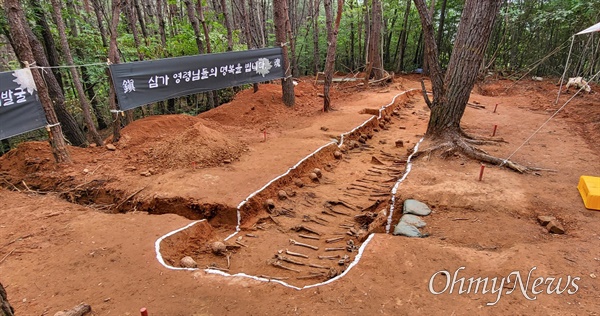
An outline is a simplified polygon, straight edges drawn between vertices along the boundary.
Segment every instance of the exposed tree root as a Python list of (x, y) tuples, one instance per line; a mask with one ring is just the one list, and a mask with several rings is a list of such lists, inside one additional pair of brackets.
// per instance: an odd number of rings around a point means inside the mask
[(485, 151), (472, 145), (493, 143), (496, 144), (501, 141), (495, 140), (476, 140), (467, 138), (462, 135), (454, 137), (433, 143), (431, 147), (418, 151), (413, 157), (417, 158), (423, 155), (429, 155), (440, 152), (442, 157), (447, 157), (455, 153), (461, 153), (470, 158), (476, 160), (494, 165), (503, 166), (520, 173), (524, 173), (532, 171), (539, 171), (539, 168), (527, 167), (511, 161), (492, 156)]
[(460, 135), (468, 142), (474, 145), (497, 145), (500, 143), (509, 143), (503, 139), (504, 138), (494, 137), (487, 137), (477, 136), (469, 134), (463, 130), (461, 128), (460, 133)]

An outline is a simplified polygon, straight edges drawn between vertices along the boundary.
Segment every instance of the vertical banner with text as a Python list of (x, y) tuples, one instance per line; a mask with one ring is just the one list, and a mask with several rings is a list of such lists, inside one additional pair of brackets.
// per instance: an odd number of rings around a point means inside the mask
[(47, 123), (44, 111), (37, 94), (37, 89), (29, 68), (25, 68), (13, 71), (0, 73), (0, 139), (4, 139), (37, 129), (46, 125)]
[(284, 73), (281, 48), (262, 49), (171, 58), (149, 61), (134, 62), (110, 65), (110, 70), (121, 110), (129, 110), (147, 104), (176, 97), (247, 84), (284, 78)]

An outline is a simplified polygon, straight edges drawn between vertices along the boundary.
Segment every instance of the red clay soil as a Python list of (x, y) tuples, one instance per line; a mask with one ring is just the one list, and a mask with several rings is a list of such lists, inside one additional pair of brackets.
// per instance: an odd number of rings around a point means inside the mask
[[(597, 315), (600, 308), (600, 211), (586, 210), (576, 188), (580, 175), (600, 175), (600, 93), (580, 95), (511, 157), (519, 163), (551, 170), (521, 175), (496, 166), (487, 166), (482, 181), (478, 181), (480, 164), (459, 155), (443, 159), (434, 156), (417, 159), (407, 180), (400, 185), (398, 199), (416, 198), (430, 205), (434, 212), (426, 218), (428, 238), (414, 239), (376, 233), (357, 266), (341, 279), (325, 286), (299, 291), (272, 284), (241, 278), (227, 278), (202, 272), (170, 271), (158, 263), (153, 245), (160, 236), (191, 223), (191, 219), (206, 218), (217, 231), (234, 231), (236, 206), (249, 195), (286, 170), (308, 154), (369, 118), (360, 110), (388, 104), (396, 93), (421, 86), (414, 76), (396, 79), (392, 86), (363, 91), (350, 87), (334, 91), (334, 113), (321, 113), (320, 88), (307, 79), (297, 85), (297, 107), (285, 108), (280, 101), (281, 93), (278, 85), (262, 85), (258, 95), (247, 89), (236, 96), (234, 101), (196, 117), (178, 116), (157, 116), (139, 120), (126, 127), (115, 152), (102, 148), (69, 148), (74, 164), (56, 166), (45, 142), (27, 142), (0, 158), (0, 279), (16, 312), (21, 315), (47, 315), (85, 302), (91, 305), (95, 315), (137, 315), (143, 306), (153, 315), (322, 314), (342, 315), (353, 314), (541, 314)], [(513, 87), (511, 81), (499, 80), (486, 83), (474, 90), (471, 101), (486, 105), (484, 109), (468, 108), (462, 123), (469, 133), (487, 136), (497, 124), (497, 135), (508, 141), (497, 146), (484, 146), (485, 151), (503, 158), (512, 154), (572, 93), (562, 96), (558, 105), (553, 105), (558, 87), (552, 82), (523, 81)], [(514, 284), (506, 285), (499, 299), (497, 293), (458, 293), (459, 282), (452, 293), (432, 294), (429, 288), (434, 273), (443, 270), (466, 277), (507, 277), (514, 271), (547, 281), (561, 279), (561, 290), (569, 276), (578, 287), (574, 293), (543, 292), (524, 296), (519, 287), (507, 294)], [(418, 94), (390, 128), (385, 146), (400, 138), (413, 144), (426, 130), (428, 110)], [(565, 235), (551, 234), (537, 223), (537, 215), (554, 215), (565, 227)], [(440, 273), (433, 280), (434, 291), (442, 291), (446, 281)], [(356, 176), (350, 166), (335, 177)], [(392, 153), (405, 156), (410, 148), (404, 147)]]

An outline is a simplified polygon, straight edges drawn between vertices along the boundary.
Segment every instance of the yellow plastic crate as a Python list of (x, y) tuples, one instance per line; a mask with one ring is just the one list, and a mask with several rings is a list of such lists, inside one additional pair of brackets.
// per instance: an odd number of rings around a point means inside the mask
[(596, 210), (600, 210), (600, 177), (585, 176), (581, 176), (579, 183), (577, 187), (583, 199), (584, 204), (586, 208)]

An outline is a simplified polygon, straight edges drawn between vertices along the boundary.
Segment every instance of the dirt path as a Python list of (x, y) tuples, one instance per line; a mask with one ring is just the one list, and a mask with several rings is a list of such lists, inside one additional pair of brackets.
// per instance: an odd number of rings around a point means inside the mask
[[(226, 278), (201, 272), (169, 271), (156, 261), (153, 242), (165, 233), (187, 225), (191, 220), (172, 214), (154, 216), (143, 212), (108, 214), (66, 202), (53, 196), (12, 192), (0, 187), (0, 277), (17, 312), (24, 315), (51, 314), (84, 301), (91, 305), (97, 315), (137, 315), (139, 307), (147, 307), (152, 315), (290, 314), (393, 314), (414, 312), (426, 314), (557, 314), (598, 315), (600, 290), (600, 212), (585, 210), (575, 186), (581, 174), (600, 175), (600, 152), (578, 133), (577, 126), (586, 122), (572, 112), (568, 117), (559, 116), (514, 156), (517, 161), (558, 171), (524, 175), (488, 166), (482, 182), (477, 181), (479, 164), (463, 158), (418, 160), (408, 178), (399, 188), (400, 199), (417, 198), (431, 205), (434, 211), (427, 219), (429, 238), (412, 239), (376, 234), (364, 251), (363, 259), (343, 278), (325, 286), (299, 291), (273, 284), (238, 278)], [(388, 103), (394, 90), (387, 93), (363, 92), (349, 99), (340, 99), (339, 111), (329, 115), (316, 114), (317, 107), (312, 107), (303, 118), (284, 113), (266, 143), (260, 142), (260, 136), (248, 145), (249, 151), (231, 164), (207, 169), (166, 171), (147, 177), (115, 171), (124, 169), (127, 164), (117, 164), (111, 176), (120, 179), (111, 183), (127, 193), (151, 184), (135, 198), (143, 199), (156, 195), (194, 194), (195, 199), (234, 205), (324, 143), (331, 137), (366, 119), (358, 110)], [(483, 110), (468, 109), (464, 121), (470, 132), (485, 134), (498, 124), (498, 134), (510, 143), (484, 149), (501, 157), (510, 154), (549, 115), (543, 102), (547, 89), (525, 95), (485, 96), (474, 94), (472, 98), (488, 106)], [(441, 269), (453, 273), (464, 266), (460, 276), (504, 277), (517, 270), (525, 277), (534, 266), (533, 277), (580, 277), (576, 294), (538, 294), (535, 300), (528, 300), (518, 289), (511, 294), (503, 294), (494, 306), (485, 305), (498, 299), (495, 294), (432, 294), (428, 287), (432, 275)], [(413, 109), (392, 125), (386, 146), (391, 146), (396, 139), (413, 140), (425, 131), (427, 112), (424, 103), (417, 98)], [(350, 167), (323, 173), (330, 179), (359, 180), (370, 156), (368, 150), (355, 153), (360, 163), (339, 163)], [(565, 225), (566, 235), (549, 235), (536, 221), (536, 215), (555, 215)], [(92, 167), (94, 157), (112, 155), (92, 148), (83, 161)], [(60, 178), (57, 170), (34, 174), (39, 176)], [(220, 180), (201, 182), (201, 177), (216, 174)], [(76, 164), (69, 173), (81, 175), (82, 165)], [(435, 278), (436, 289), (443, 289), (444, 278)], [(238, 135), (246, 130), (232, 126), (230, 133)], [(406, 80), (402, 87), (418, 86), (417, 82)], [(502, 103), (495, 115), (489, 105)], [(2, 168), (16, 165), (2, 160)], [(593, 95), (581, 98), (586, 103)], [(371, 143), (381, 140), (375, 135)]]

